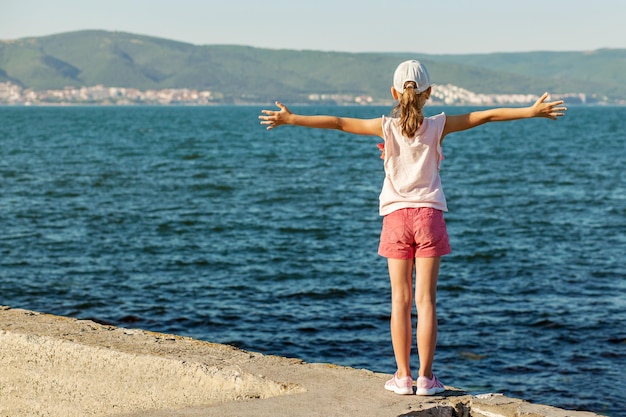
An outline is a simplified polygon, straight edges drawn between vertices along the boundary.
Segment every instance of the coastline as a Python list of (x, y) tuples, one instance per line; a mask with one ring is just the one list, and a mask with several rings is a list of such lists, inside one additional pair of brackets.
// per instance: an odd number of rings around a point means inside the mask
[[(0, 104), (15, 106), (45, 106), (49, 105), (60, 106), (85, 105), (104, 106), (143, 106), (147, 105), (168, 106), (209, 106), (232, 105), (273, 105), (275, 98), (217, 93), (207, 90), (201, 91), (189, 88), (166, 88), (158, 90), (141, 90), (136, 88), (99, 85), (91, 86), (67, 86), (62, 89), (35, 90), (7, 82), (0, 82)], [(539, 96), (535, 94), (517, 93), (478, 93), (450, 84), (441, 85), (433, 84), (433, 94), (429, 101), (429, 105), (464, 106), (525, 106), (533, 103)], [(319, 92), (289, 97), (290, 104), (313, 105), (365, 106), (393, 106), (395, 101), (389, 97), (375, 97), (368, 95), (342, 93), (324, 94)], [(596, 105), (626, 104), (624, 100), (606, 101), (598, 100), (583, 93), (553, 93), (551, 99), (563, 99), (567, 104)]]
[(495, 394), (474, 396), (451, 386), (442, 395), (430, 397), (400, 396), (385, 391), (382, 386), (389, 375), (359, 369), (320, 363), (306, 363), (298, 359), (264, 355), (224, 345), (201, 341), (186, 337), (99, 324), (95, 322), (0, 306), (0, 401), (0, 416), (132, 416), (136, 417), (205, 416), (367, 416), (532, 417), (591, 417), (599, 415), (589, 412), (565, 410)]

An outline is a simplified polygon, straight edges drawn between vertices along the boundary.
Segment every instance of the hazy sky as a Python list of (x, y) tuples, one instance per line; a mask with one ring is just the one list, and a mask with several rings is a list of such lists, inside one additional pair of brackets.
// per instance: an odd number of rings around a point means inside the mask
[(433, 0), (429, 1), (413, 0), (272, 0), (0, 0), (0, 39), (6, 40), (86, 29), (114, 30), (161, 37), (197, 44), (235, 44), (269, 48), (359, 52), (380, 52), (387, 51), (428, 53), (432, 54), (535, 51), (579, 51), (603, 48), (626, 48), (626, 1), (618, 0)]

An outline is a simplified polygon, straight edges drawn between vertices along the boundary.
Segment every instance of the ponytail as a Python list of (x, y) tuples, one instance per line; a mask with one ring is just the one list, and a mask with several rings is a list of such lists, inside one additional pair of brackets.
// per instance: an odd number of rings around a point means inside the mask
[(407, 138), (412, 138), (416, 133), (422, 123), (424, 118), (423, 113), (423, 108), (428, 98), (427, 90), (417, 94), (415, 90), (416, 86), (414, 82), (407, 82), (405, 86), (404, 91), (400, 96), (399, 102), (393, 110), (393, 117), (399, 117), (403, 135)]

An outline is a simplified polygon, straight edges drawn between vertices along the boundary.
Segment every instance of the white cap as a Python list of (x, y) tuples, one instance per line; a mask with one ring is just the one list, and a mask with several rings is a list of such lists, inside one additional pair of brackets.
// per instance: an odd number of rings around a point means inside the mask
[(430, 81), (428, 72), (425, 66), (416, 60), (408, 60), (399, 64), (394, 73), (393, 84), (394, 89), (400, 93), (404, 93), (404, 86), (407, 81), (412, 81), (416, 83), (416, 92), (420, 93), (426, 90), (430, 87)]

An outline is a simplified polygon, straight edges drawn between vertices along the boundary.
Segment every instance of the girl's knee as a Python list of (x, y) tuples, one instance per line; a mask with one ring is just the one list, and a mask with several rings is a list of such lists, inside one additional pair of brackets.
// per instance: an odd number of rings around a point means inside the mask
[(392, 308), (396, 309), (411, 310), (413, 306), (414, 299), (414, 295), (410, 288), (403, 289), (399, 288), (392, 288), (391, 297), (392, 304)]
[(422, 309), (433, 309), (433, 311), (436, 307), (436, 300), (430, 297), (423, 297), (421, 298), (416, 298), (415, 301), (416, 308), (419, 310)]
[(392, 305), (393, 307), (402, 308), (412, 308), (413, 301), (412, 294), (410, 293), (392, 293)]

